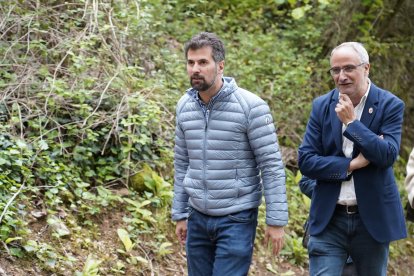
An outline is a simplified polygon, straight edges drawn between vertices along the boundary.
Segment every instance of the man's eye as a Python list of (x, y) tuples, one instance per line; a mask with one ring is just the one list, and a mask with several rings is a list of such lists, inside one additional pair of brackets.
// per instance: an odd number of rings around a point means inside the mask
[(331, 72), (335, 74), (336, 74), (340, 73), (341, 69), (342, 68), (336, 67), (335, 68), (331, 68)]
[(344, 66), (343, 69), (345, 72), (352, 72), (356, 67), (352, 65), (347, 65), (349, 66)]

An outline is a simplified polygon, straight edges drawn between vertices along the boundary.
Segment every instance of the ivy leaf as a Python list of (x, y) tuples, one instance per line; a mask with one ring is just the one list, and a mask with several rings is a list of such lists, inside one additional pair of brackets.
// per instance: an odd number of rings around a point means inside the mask
[(39, 142), (39, 146), (41, 150), (47, 150), (49, 147), (46, 141), (44, 140), (42, 140)]
[(29, 240), (23, 247), (26, 251), (27, 252), (32, 252), (37, 251), (38, 247), (37, 242), (33, 240)]
[(61, 237), (68, 236), (70, 235), (70, 231), (68, 228), (58, 217), (54, 216), (50, 216), (47, 220), (47, 222), (58, 236)]
[(10, 255), (21, 258), (24, 256), (23, 250), (21, 248), (17, 248), (13, 247), (9, 249), (10, 253)]
[(3, 158), (0, 158), (0, 165), (2, 165), (6, 164), (10, 165), (10, 162), (7, 160)]
[(17, 141), (16, 139), (16, 144), (20, 149), (24, 149), (27, 148), (27, 143), (25, 141), (18, 139)]

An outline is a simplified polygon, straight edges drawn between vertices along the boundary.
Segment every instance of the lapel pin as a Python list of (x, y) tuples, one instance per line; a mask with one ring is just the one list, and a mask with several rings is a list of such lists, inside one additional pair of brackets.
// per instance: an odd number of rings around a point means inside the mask
[(368, 111), (369, 114), (372, 114), (373, 112), (373, 108), (371, 106)]

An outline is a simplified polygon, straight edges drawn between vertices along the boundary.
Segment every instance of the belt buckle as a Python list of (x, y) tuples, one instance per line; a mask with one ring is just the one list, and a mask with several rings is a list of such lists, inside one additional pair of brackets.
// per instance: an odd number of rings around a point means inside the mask
[(349, 215), (355, 214), (358, 212), (354, 211), (349, 211), (350, 209), (348, 208), (353, 207), (353, 206), (346, 205), (346, 213)]

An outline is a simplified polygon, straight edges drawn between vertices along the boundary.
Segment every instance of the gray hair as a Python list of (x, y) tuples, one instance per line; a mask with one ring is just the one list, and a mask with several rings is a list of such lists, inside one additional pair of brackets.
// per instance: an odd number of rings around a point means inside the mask
[(214, 61), (217, 62), (223, 61), (225, 58), (225, 50), (223, 42), (218, 38), (216, 34), (207, 32), (202, 32), (192, 37), (190, 41), (188, 41), (185, 45), (185, 57), (187, 60), (187, 56), (189, 49), (195, 50), (200, 49), (204, 47), (208, 47), (208, 46), (212, 48), (212, 56)]
[(331, 53), (331, 58), (335, 51), (339, 49), (339, 48), (346, 47), (352, 48), (358, 55), (360, 59), (361, 63), (365, 63), (369, 64), (369, 56), (367, 51), (364, 47), (362, 43), (356, 42), (345, 42), (341, 44), (333, 49)]

